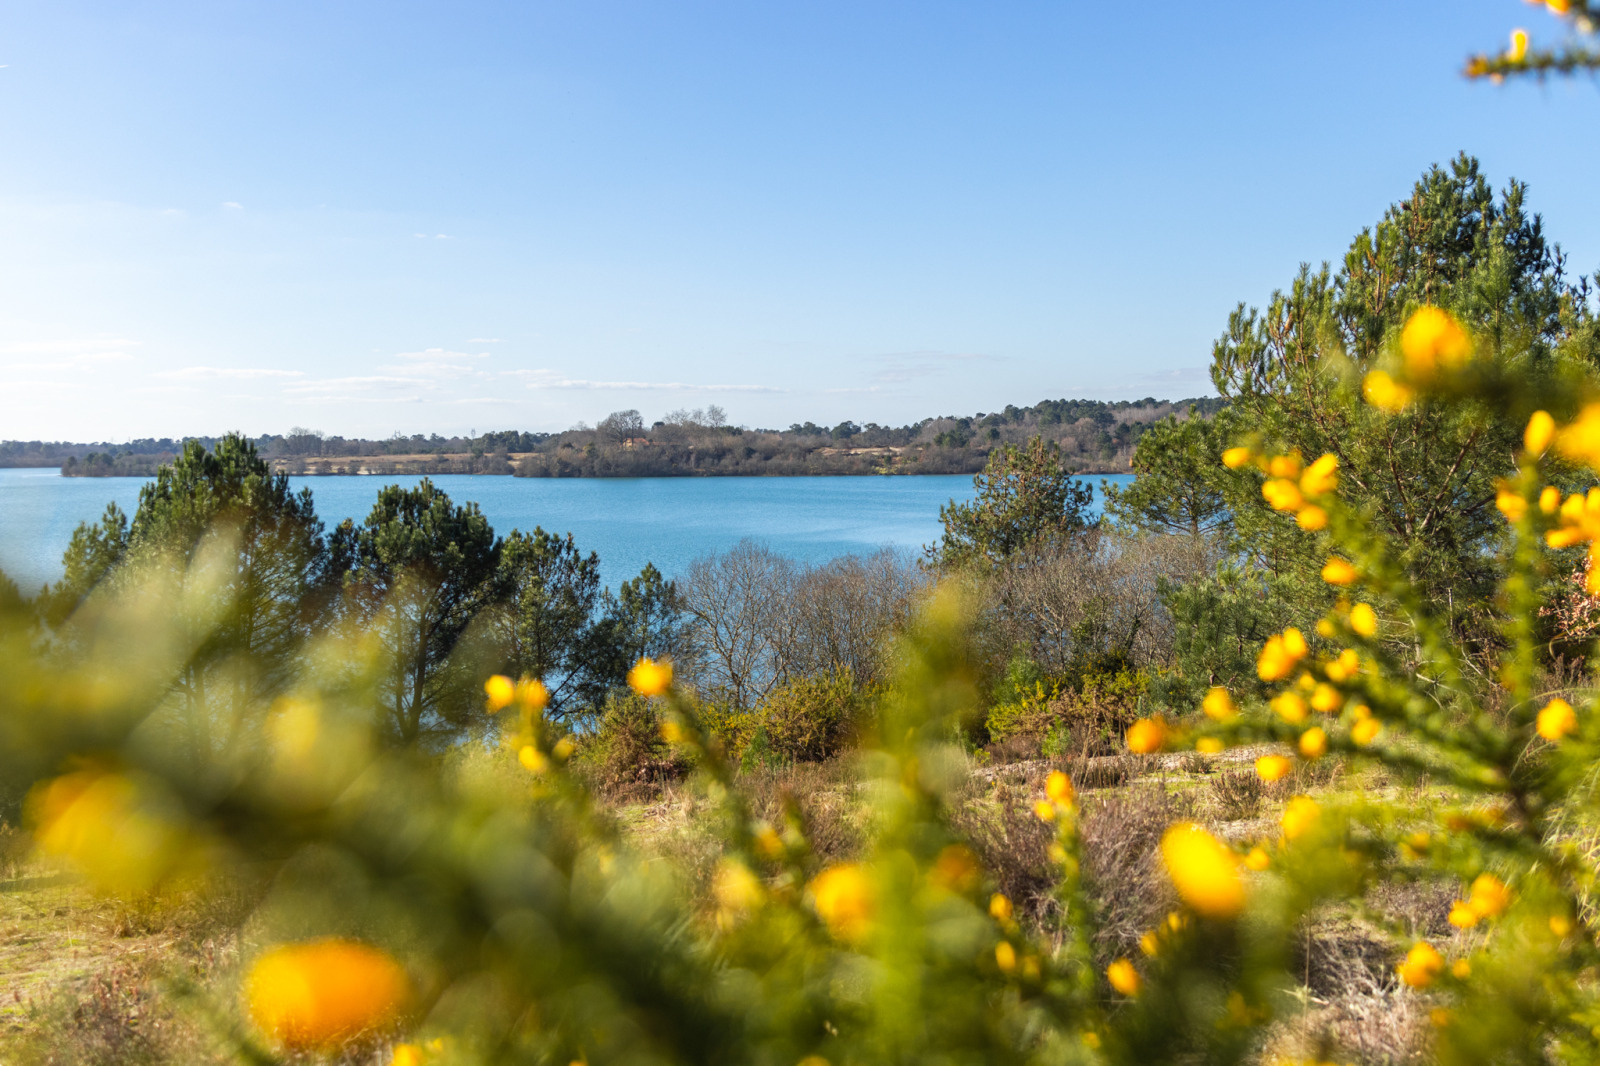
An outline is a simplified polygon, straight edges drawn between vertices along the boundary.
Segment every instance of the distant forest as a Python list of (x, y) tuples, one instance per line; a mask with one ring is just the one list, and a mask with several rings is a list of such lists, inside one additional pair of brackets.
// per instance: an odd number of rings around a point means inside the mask
[[(483, 474), (534, 477), (619, 477), (748, 475), (955, 474), (980, 472), (994, 447), (1041, 436), (1059, 443), (1068, 462), (1084, 474), (1126, 472), (1138, 438), (1156, 421), (1191, 411), (1208, 418), (1224, 405), (1216, 396), (1169, 402), (1148, 397), (1138, 401), (1046, 400), (1029, 407), (1006, 406), (1002, 411), (930, 418), (900, 427), (846, 421), (830, 427), (808, 422), (777, 430), (732, 426), (719, 407), (675, 411), (647, 426), (637, 410), (616, 411), (592, 427), (583, 423), (557, 434), (499, 430), (475, 436), (396, 435), (384, 440), (345, 438), (303, 428), (254, 438), (257, 449), (278, 471), (298, 475), (347, 474)], [(180, 450), (183, 439), (149, 438), (118, 444), (0, 440), (0, 467), (59, 467), (64, 476), (150, 476)], [(215, 439), (197, 437), (209, 449)]]

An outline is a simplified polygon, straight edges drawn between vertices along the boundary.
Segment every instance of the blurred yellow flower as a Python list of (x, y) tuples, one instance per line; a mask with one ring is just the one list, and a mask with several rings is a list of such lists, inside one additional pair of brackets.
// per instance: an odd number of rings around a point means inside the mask
[(1309, 760), (1319, 759), (1327, 753), (1327, 737), (1325, 731), (1319, 727), (1313, 727), (1301, 734), (1298, 743), (1298, 750), (1303, 757)]
[(1321, 571), (1321, 576), (1324, 582), (1337, 586), (1344, 586), (1354, 583), (1359, 577), (1358, 571), (1351, 563), (1344, 559), (1337, 557), (1331, 557), (1325, 564)]
[(1225, 743), (1221, 738), (1213, 737), (1203, 737), (1196, 740), (1194, 749), (1201, 754), (1217, 754), (1225, 750)]
[(1147, 956), (1153, 957), (1159, 954), (1161, 943), (1158, 930), (1151, 929), (1141, 935), (1139, 942), (1141, 952)]
[(1006, 941), (1001, 941), (995, 947), (995, 957), (996, 963), (1001, 972), (1008, 974), (1015, 970), (1017, 962), (1017, 956), (1014, 946)]
[(1257, 774), (1263, 781), (1272, 782), (1280, 780), (1289, 774), (1293, 765), (1290, 759), (1284, 756), (1275, 754), (1260, 757), (1255, 762), (1254, 767)]
[(1226, 687), (1215, 686), (1208, 690), (1202, 702), (1202, 709), (1207, 716), (1218, 721), (1226, 721), (1238, 715), (1238, 709)]
[(1352, 630), (1361, 636), (1370, 638), (1376, 634), (1378, 625), (1376, 613), (1370, 605), (1365, 603), (1358, 603), (1351, 608), (1349, 615), (1349, 623)]
[(1139, 754), (1149, 754), (1161, 750), (1167, 740), (1167, 730), (1165, 724), (1159, 719), (1141, 719), (1130, 725), (1126, 735), (1126, 743), (1129, 751)]
[(1273, 478), (1296, 479), (1300, 476), (1302, 468), (1302, 459), (1300, 453), (1296, 451), (1286, 455), (1271, 457), (1268, 461), (1268, 472)]
[(1389, 414), (1399, 414), (1416, 398), (1414, 390), (1395, 381), (1390, 374), (1382, 370), (1374, 370), (1365, 375), (1363, 382), (1363, 395), (1371, 405)]
[(1341, 651), (1339, 656), (1325, 665), (1324, 670), (1330, 680), (1336, 683), (1342, 683), (1356, 677), (1360, 671), (1360, 662), (1358, 654), (1352, 649), (1347, 648)]
[(1464, 958), (1460, 958), (1453, 963), (1450, 968), (1452, 975), (1459, 979), (1464, 980), (1470, 977), (1472, 968), (1468, 959)]
[(666, 660), (657, 661), (646, 657), (639, 660), (630, 670), (627, 676), (627, 683), (636, 692), (645, 696), (659, 696), (666, 692), (672, 682), (673, 672), (671, 662)]
[(1524, 433), (1524, 448), (1529, 454), (1537, 456), (1545, 452), (1554, 436), (1556, 425), (1554, 419), (1547, 411), (1537, 410), (1530, 418)]
[(1194, 822), (1179, 822), (1168, 828), (1162, 837), (1161, 852), (1165, 867), (1180, 897), (1190, 908), (1204, 916), (1217, 919), (1232, 919), (1243, 909), (1245, 902), (1245, 886), (1239, 870), (1238, 856)]
[(808, 888), (816, 913), (835, 935), (846, 941), (858, 941), (868, 932), (877, 911), (876, 893), (868, 876), (860, 864), (846, 863), (829, 867), (810, 882)]
[(1046, 777), (1045, 792), (1052, 802), (1065, 806), (1071, 806), (1075, 801), (1075, 791), (1070, 779), (1066, 773), (1058, 770), (1052, 772)]
[(1526, 30), (1519, 28), (1512, 31), (1510, 38), (1510, 43), (1504, 58), (1514, 63), (1521, 63), (1526, 56), (1529, 43), (1529, 37)]
[(1343, 705), (1345, 697), (1338, 689), (1331, 685), (1324, 683), (1319, 683), (1313, 692), (1310, 701), (1312, 708), (1317, 711), (1324, 714), (1331, 714), (1337, 712)]
[(965, 894), (971, 892), (977, 887), (981, 874), (981, 869), (977, 859), (971, 849), (961, 844), (951, 844), (942, 849), (935, 860), (929, 874), (932, 883), (949, 891)]
[(1570, 9), (1570, 0), (1545, 0), (1546, 7), (1553, 13), (1559, 16), (1567, 14)]
[(1326, 528), (1328, 521), (1328, 514), (1322, 507), (1315, 505), (1306, 505), (1298, 513), (1296, 517), (1296, 524), (1303, 530), (1316, 532)]
[(1055, 822), (1057, 814), (1055, 805), (1047, 800), (1039, 800), (1034, 805), (1033, 809), (1036, 816), (1039, 820), (1046, 822)]
[(1483, 873), (1475, 879), (1469, 891), (1468, 905), (1478, 914), (1483, 917), (1500, 917), (1509, 908), (1513, 895), (1509, 887), (1493, 874)]
[(1286, 478), (1274, 478), (1264, 482), (1261, 489), (1262, 496), (1272, 508), (1281, 511), (1295, 511), (1304, 506), (1304, 500), (1300, 490), (1295, 482)]
[(296, 1051), (334, 1051), (361, 1036), (393, 1026), (406, 1011), (410, 998), (410, 984), (401, 965), (384, 952), (364, 944), (336, 937), (274, 947), (257, 957), (245, 979), (245, 998), (250, 1016), (259, 1029), (282, 1047)]
[(1555, 697), (1537, 715), (1536, 727), (1539, 735), (1548, 741), (1555, 742), (1577, 731), (1578, 725), (1575, 711), (1569, 703), (1560, 697)]
[(1250, 463), (1254, 456), (1248, 447), (1233, 447), (1223, 451), (1222, 460), (1225, 466), (1230, 469), (1238, 469)]
[(1408, 986), (1415, 988), (1425, 988), (1432, 984), (1444, 967), (1444, 959), (1431, 945), (1424, 941), (1414, 945), (1403, 960), (1397, 967), (1397, 971), (1402, 981)]
[(171, 819), (158, 813), (144, 789), (124, 773), (90, 768), (66, 774), (34, 789), (27, 798), (26, 819), (35, 829), (35, 841), (43, 853), (68, 859), (98, 891), (139, 893), (150, 890), (170, 874), (185, 852), (185, 832)]
[(1559, 938), (1564, 938), (1574, 930), (1574, 923), (1565, 915), (1557, 914), (1551, 916), (1548, 921), (1549, 928), (1553, 934)]
[(1269, 868), (1271, 860), (1267, 851), (1259, 846), (1253, 846), (1245, 856), (1243, 860), (1245, 866), (1253, 871), (1260, 872)]
[(1322, 811), (1320, 805), (1306, 795), (1292, 797), (1280, 817), (1280, 824), (1284, 838), (1291, 841), (1304, 837), (1319, 825)]
[(1600, 402), (1584, 404), (1575, 420), (1556, 433), (1554, 442), (1557, 450), (1567, 458), (1600, 470)]
[(1495, 505), (1508, 521), (1514, 523), (1521, 521), (1528, 511), (1528, 501), (1510, 484), (1502, 479), (1497, 485)]
[(1270, 702), (1270, 706), (1275, 713), (1286, 722), (1293, 724), (1298, 724), (1304, 721), (1308, 715), (1308, 709), (1305, 699), (1296, 691), (1286, 691), (1274, 697)]
[(1482, 917), (1474, 910), (1467, 901), (1458, 901), (1453, 903), (1447, 917), (1449, 924), (1463, 929), (1475, 927)]
[(1539, 505), (1541, 512), (1547, 515), (1555, 514), (1560, 506), (1561, 498), (1560, 490), (1554, 486), (1546, 486), (1541, 492), (1539, 498)]
[(1303, 636), (1299, 630), (1291, 627), (1267, 639), (1258, 658), (1257, 671), (1261, 679), (1269, 682), (1282, 680), (1290, 676), (1298, 664), (1307, 654), (1309, 650)]
[(743, 863), (734, 859), (724, 858), (719, 863), (713, 876), (712, 893), (723, 912), (738, 914), (754, 910), (761, 905), (765, 897), (765, 888), (760, 878)]
[(1366, 717), (1357, 720), (1351, 727), (1350, 733), (1352, 741), (1359, 746), (1366, 746), (1372, 743), (1382, 731), (1382, 724), (1374, 718)]
[(1407, 376), (1411, 381), (1424, 383), (1431, 380), (1442, 370), (1453, 370), (1465, 365), (1472, 355), (1471, 339), (1453, 316), (1438, 307), (1424, 306), (1413, 313), (1402, 330), (1401, 345)]
[(1333, 453), (1325, 453), (1309, 466), (1301, 476), (1299, 482), (1300, 491), (1308, 498), (1313, 498), (1333, 492), (1338, 486), (1338, 459)]
[(1114, 961), (1107, 967), (1106, 974), (1108, 981), (1114, 990), (1126, 997), (1136, 997), (1141, 988), (1142, 980), (1131, 960), (1124, 957)]
[(418, 1045), (407, 1043), (400, 1043), (395, 1045), (391, 1054), (389, 1066), (422, 1066), (425, 1061), (423, 1049)]
[(1000, 893), (996, 893), (991, 896), (989, 903), (989, 913), (996, 920), (1000, 922), (1009, 922), (1013, 915), (1013, 906), (1008, 897)]
[(549, 768), (550, 762), (549, 758), (536, 747), (532, 745), (525, 745), (518, 751), (518, 761), (524, 768), (533, 773), (542, 774)]
[(515, 693), (515, 685), (510, 677), (503, 675), (494, 675), (484, 682), (487, 709), (490, 714), (496, 713), (512, 703)]
[(525, 711), (536, 712), (543, 709), (548, 704), (549, 692), (540, 680), (524, 676), (516, 683), (514, 700)]

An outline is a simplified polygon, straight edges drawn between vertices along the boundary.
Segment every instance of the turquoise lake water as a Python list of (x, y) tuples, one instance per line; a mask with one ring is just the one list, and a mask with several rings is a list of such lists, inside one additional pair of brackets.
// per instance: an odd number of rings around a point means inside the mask
[[(939, 506), (974, 495), (971, 476), (801, 477), (602, 479), (547, 479), (443, 474), (432, 479), (457, 502), (476, 501), (498, 534), (541, 526), (548, 531), (573, 534), (580, 549), (600, 555), (604, 582), (614, 587), (651, 561), (669, 577), (682, 571), (692, 559), (750, 538), (786, 555), (813, 563), (888, 546), (916, 553), (939, 537)], [(28, 592), (61, 576), (61, 557), (78, 523), (96, 519), (111, 501), (133, 515), (142, 478), (63, 478), (53, 469), (0, 468), (0, 567)], [(290, 479), (295, 488), (310, 486), (318, 514), (331, 529), (345, 518), (364, 518), (384, 484), (415, 485), (421, 477), (329, 476)], [(1130, 475), (1104, 479), (1125, 485)]]

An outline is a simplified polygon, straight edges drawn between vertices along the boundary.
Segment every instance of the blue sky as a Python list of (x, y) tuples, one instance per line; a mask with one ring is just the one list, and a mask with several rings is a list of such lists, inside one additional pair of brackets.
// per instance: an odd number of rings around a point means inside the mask
[(310, 427), (344, 435), (561, 428), (631, 406), (652, 420), (672, 408), (720, 404), (736, 424), (907, 420), (1059, 398), (1205, 394), (1210, 346), (1237, 301), (1261, 302), (1304, 261), (1334, 257), (1432, 162), (1473, 151), (1497, 185), (1516, 175), (1579, 271), (1600, 268), (1600, 223), (1591, 206), (1600, 97), (1592, 80), (1504, 86), (1469, 84), (1456, 74), (1467, 52), (1498, 47), (1516, 24), (1547, 40), (1560, 29), (1544, 12), (1510, 0), (1357, 0), (1341, 4), (728, 2), (419, 3), (415, 2), (0, 2), (0, 438), (102, 439)]

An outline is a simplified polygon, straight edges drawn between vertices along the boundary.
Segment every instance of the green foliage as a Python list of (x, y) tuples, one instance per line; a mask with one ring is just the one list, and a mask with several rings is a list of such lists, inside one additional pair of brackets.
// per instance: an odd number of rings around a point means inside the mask
[(1126, 488), (1104, 483), (1105, 510), (1116, 520), (1140, 531), (1199, 536), (1224, 535), (1230, 530), (1231, 517), (1218, 477), (1222, 453), (1238, 435), (1237, 421), (1227, 409), (1205, 419), (1192, 407), (1184, 420), (1173, 416), (1153, 424), (1139, 440), (1131, 468), (1137, 479)]
[(524, 675), (542, 678), (549, 692), (551, 717), (566, 718), (578, 709), (599, 705), (608, 690), (621, 684), (628, 664), (615, 654), (607, 655), (613, 634), (597, 616), (602, 599), (597, 554), (581, 555), (570, 532), (563, 538), (536, 528), (531, 535), (515, 531), (505, 538), (500, 551), (497, 595), (504, 600), (500, 607), (506, 656), (504, 671), (514, 677)]
[(754, 732), (760, 734), (767, 749), (778, 758), (793, 761), (817, 761), (836, 754), (850, 741), (861, 726), (871, 698), (858, 689), (853, 674), (847, 668), (827, 673), (796, 678), (774, 687), (748, 717)]
[(1022, 446), (1004, 445), (991, 454), (984, 472), (974, 477), (975, 499), (964, 504), (953, 501), (939, 510), (944, 528), (940, 543), (927, 551), (934, 564), (947, 569), (976, 564), (995, 564), (1036, 541), (1080, 533), (1090, 526), (1086, 513), (1094, 495), (1091, 486), (1074, 481), (1071, 469), (1063, 464), (1059, 446), (1038, 436)]
[(346, 579), (350, 608), (382, 642), (392, 661), (381, 715), (383, 735), (400, 744), (439, 743), (465, 727), (478, 712), (477, 693), (483, 671), (464, 670), (452, 655), (481, 611), (497, 600), (501, 545), (475, 502), (458, 506), (426, 478), (413, 490), (391, 485), (381, 490), (373, 510), (359, 527), (347, 520), (334, 534), (334, 553), (350, 560)]

